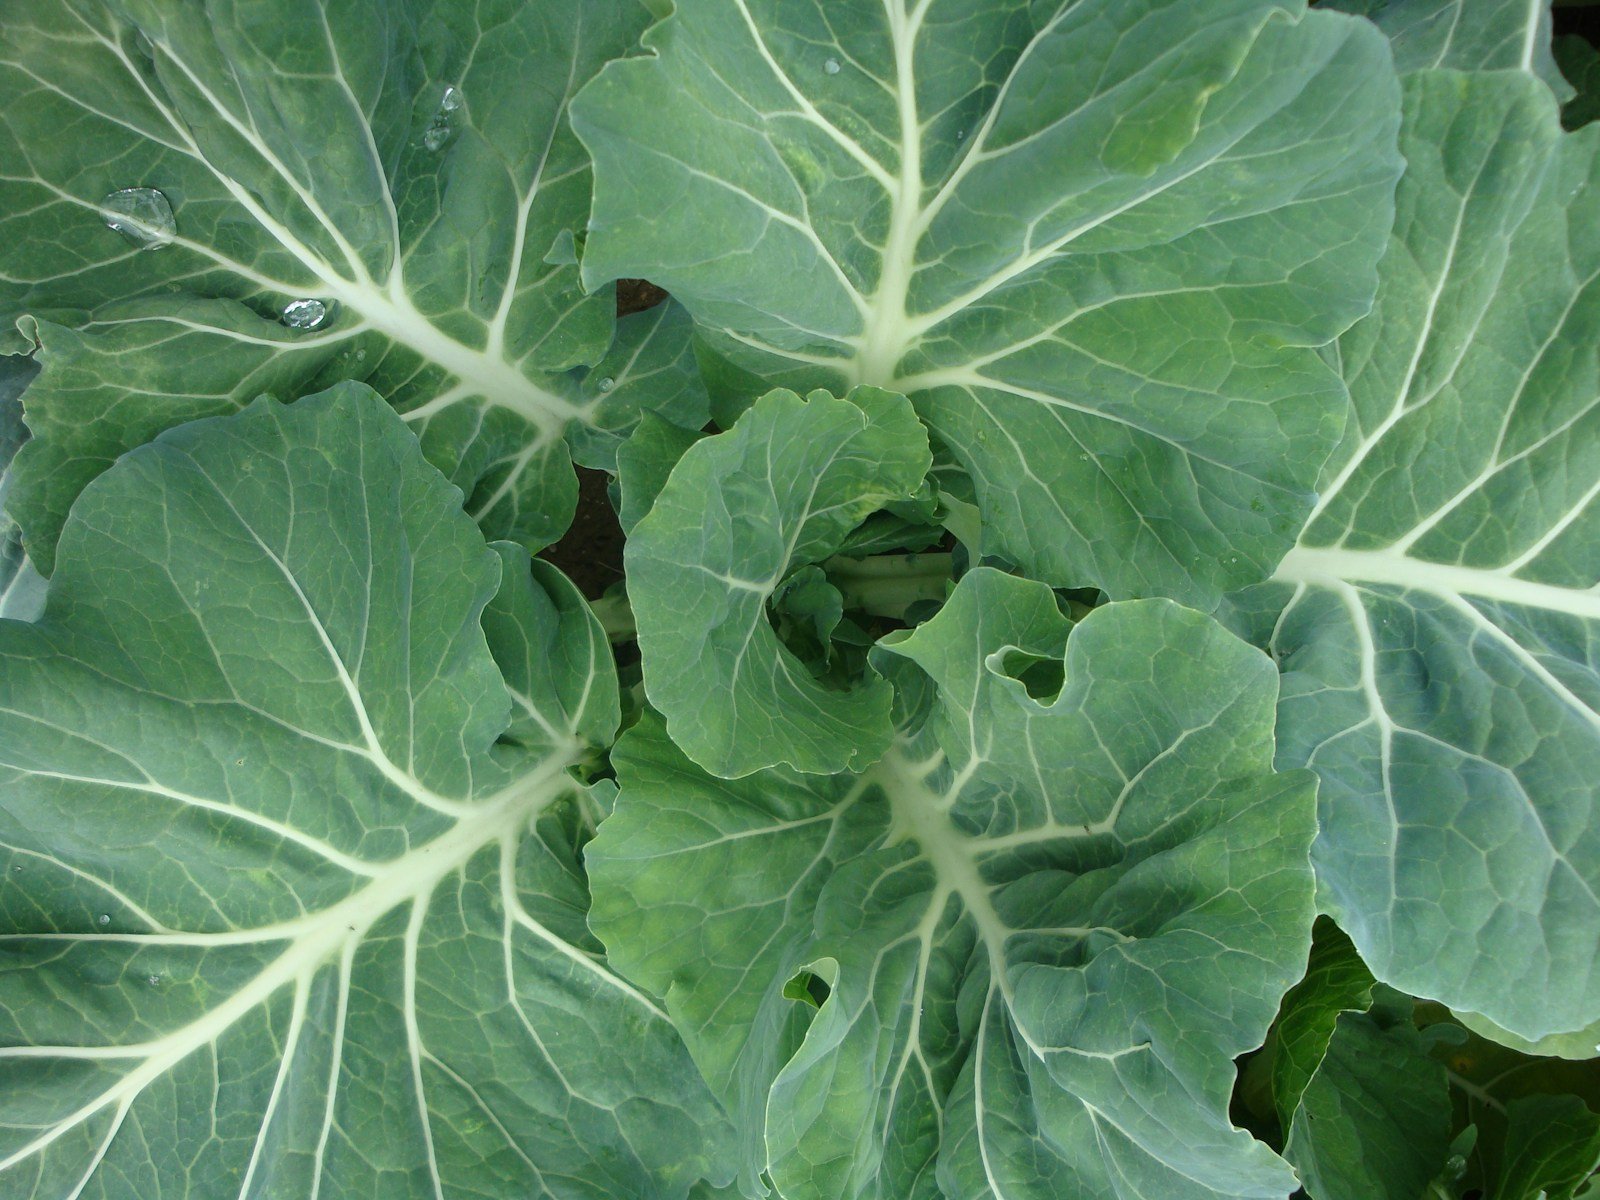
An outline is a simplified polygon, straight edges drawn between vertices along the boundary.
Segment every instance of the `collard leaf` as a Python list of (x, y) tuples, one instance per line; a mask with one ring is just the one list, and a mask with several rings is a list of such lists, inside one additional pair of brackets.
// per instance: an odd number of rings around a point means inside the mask
[(1445, 1165), (1450, 1143), (1450, 1110), (1445, 1068), (1426, 1054), (1419, 1032), (1409, 1022), (1410, 1002), (1405, 1000), (1396, 1019), (1384, 1020), (1371, 1012), (1341, 1012), (1325, 1055), (1305, 1088), (1288, 1129), (1284, 1155), (1295, 1168), (1310, 1200), (1418, 1200)]
[(23, 547), (21, 531), (6, 511), (13, 485), (12, 462), (29, 435), (23, 419), (21, 395), (36, 373), (35, 364), (20, 356), (0, 356), (0, 617), (30, 621), (42, 613), (46, 584), (29, 560)]
[(1318, 920), (1306, 975), (1287, 994), (1263, 1051), (1270, 1060), (1271, 1091), (1286, 1159), (1295, 1167), (1310, 1200), (1417, 1200), (1446, 1167), (1451, 1135), (1451, 1107), (1444, 1066), (1429, 1055), (1429, 1046), (1412, 1023), (1412, 1001), (1376, 984), (1348, 938), (1330, 920)]
[(1536, 1041), (1521, 1038), (1473, 1013), (1458, 1012), (1451, 1014), (1466, 1027), (1481, 1036), (1527, 1055), (1565, 1058), (1573, 1060), (1586, 1060), (1600, 1058), (1600, 1022), (1576, 1031), (1550, 1035)]
[(1403, 73), (1439, 68), (1470, 70), (1524, 70), (1545, 82), (1561, 101), (1571, 98), (1573, 89), (1559, 68), (1552, 50), (1551, 0), (1322, 0), (1325, 7), (1369, 17), (1391, 38), (1397, 68)]
[(1282, 1131), (1289, 1131), (1305, 1090), (1326, 1056), (1339, 1018), (1344, 1012), (1365, 1013), (1371, 1006), (1374, 980), (1347, 937), (1326, 918), (1318, 919), (1306, 974), (1287, 994), (1267, 1045), (1272, 1057), (1272, 1093)]
[(1368, 309), (1394, 182), (1394, 86), (1388, 51), (1371, 25), (1287, 0), (1082, 0), (1076, 3), (924, 1), (841, 7), (821, 0), (684, 0), (645, 39), (652, 54), (608, 66), (573, 104), (574, 125), (596, 159), (596, 200), (583, 269), (591, 285), (631, 273), (654, 279), (684, 303), (729, 371), (839, 392), (862, 382), (902, 392), (971, 475), (995, 552), (1052, 584), (1101, 586), (1115, 597), (1159, 593), (1210, 605), (1221, 590), (1264, 578), (1290, 545), (1346, 411), (1341, 387), (1314, 351)]
[(1554, 50), (1556, 58), (1565, 76), (1571, 83), (1576, 94), (1564, 105), (1562, 116), (1564, 126), (1569, 129), (1577, 129), (1600, 118), (1600, 52), (1585, 38), (1573, 34), (1556, 39)]
[(649, 511), (677, 463), (688, 449), (703, 437), (702, 433), (681, 428), (648, 413), (643, 416), (634, 432), (616, 451), (618, 494), (618, 520), (625, 533), (631, 536), (634, 527)]
[(891, 739), (890, 686), (875, 678), (843, 691), (825, 686), (784, 646), (768, 620), (767, 603), (794, 570), (830, 557), (856, 525), (889, 502), (914, 496), (931, 464), (926, 435), (904, 397), (861, 387), (843, 401), (818, 391), (805, 398), (780, 390), (761, 398), (728, 432), (697, 443), (677, 462), (648, 515), (637, 523), (625, 549), (628, 590), (636, 618), (647, 694), (665, 716), (672, 738), (690, 758), (714, 774), (735, 778), (782, 762), (803, 771), (828, 773), (864, 767), (881, 755)]
[[(618, 965), (665, 1001), (716, 1093), (742, 1124), (746, 1183), (754, 1189), (762, 1169), (787, 1199), (1056, 1200), (1061, 1196), (1284, 1197), (1296, 1186), (1288, 1168), (1226, 1119), (1233, 1056), (1260, 1043), (1283, 992), (1301, 972), (1311, 932), (1312, 787), (1308, 775), (1272, 775), (1272, 665), (1203, 616), (1159, 600), (1101, 607), (1070, 633), (1048, 587), (981, 569), (968, 573), (938, 616), (879, 651), (879, 665), (898, 685), (898, 738), (884, 758), (861, 774), (805, 775), (780, 766), (729, 782), (697, 770), (649, 716), (618, 745), (618, 806), (586, 853), (597, 895), (591, 920)], [(1057, 696), (1036, 668), (1055, 663)]]
[(1328, 470), (1313, 520), (1275, 575), (1281, 584), (1249, 599), (1286, 674), (1279, 721), (1280, 763), (1317, 769), (1322, 820), (1316, 855), (1322, 898), (1381, 981), (1477, 1015), (1528, 1041), (1585, 1028), (1600, 1017), (1600, 816), (1594, 783), (1600, 774), (1600, 365), (1600, 129), (1563, 135), (1548, 90), (1517, 73), (1422, 72), (1407, 79), (1400, 213), (1375, 312), (1340, 340), (1337, 357), (1355, 400), (1355, 420)]
[(235, 416), (186, 425), (133, 452), (86, 490), (66, 528), (44, 618), (0, 627), (0, 1193), (45, 1198), (276, 1196), (683, 1196), (703, 1173), (721, 1184), (722, 1121), (657, 1004), (613, 974), (586, 928), (573, 767), (616, 727), (617, 691), (601, 635), (576, 592), (548, 567), (531, 576), (517, 547), (493, 553), (393, 411), (353, 383), (286, 409), (264, 400)]
[[(39, 564), (49, 571), (58, 532), (76, 493), (121, 453), (188, 419), (233, 411), (265, 392), (289, 399), (341, 379), (366, 380), (406, 414), (431, 459), (463, 490), (486, 532), (538, 548), (565, 529), (577, 495), (563, 435), (571, 435), (580, 458), (599, 458), (651, 395), (671, 410), (685, 398), (656, 371), (629, 373), (610, 362), (591, 372), (612, 341), (612, 294), (584, 295), (575, 264), (549, 252), (583, 226), (589, 207), (588, 158), (566, 123), (566, 101), (604, 62), (628, 49), (648, 16), (631, 0), (466, 6), (435, 0), (329, 5), (313, 0), (220, 0), (203, 11), (181, 0), (42, 0), (8, 5), (0, 30), (0, 100), (9, 118), (0, 142), (0, 324), (9, 328), (0, 350), (39, 342), (43, 373), (27, 400), (34, 440), (20, 458), (13, 508)], [(620, 362), (681, 363), (687, 350), (685, 325), (661, 314), (623, 327)]]
[(1536, 1095), (1513, 1101), (1508, 1109), (1506, 1142), (1487, 1195), (1488, 1200), (1566, 1200), (1600, 1168), (1600, 1117), (1574, 1095)]
[(1434, 1044), (1433, 1054), (1446, 1065), (1455, 1099), (1455, 1128), (1475, 1130), (1475, 1144), (1453, 1194), (1478, 1194), (1494, 1200), (1566, 1200), (1600, 1164), (1600, 1077), (1592, 1063), (1531, 1056), (1469, 1033), (1454, 1024), (1439, 1023), (1424, 1030)]

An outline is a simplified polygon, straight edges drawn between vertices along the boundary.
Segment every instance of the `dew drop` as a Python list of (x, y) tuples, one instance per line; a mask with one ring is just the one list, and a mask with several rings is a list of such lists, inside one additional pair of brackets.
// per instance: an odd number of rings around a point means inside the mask
[(839, 74), (842, 68), (840, 63), (837, 59), (829, 58), (824, 62), (824, 70), (827, 75), (835, 75)]
[(463, 107), (464, 99), (460, 91), (453, 86), (447, 86), (440, 100), (428, 127), (423, 136), (423, 145), (429, 152), (437, 152), (446, 146), (456, 133), (454, 115)]
[(109, 925), (111, 918), (109, 914), (100, 914), (97, 918), (97, 922), (102, 926)]
[(176, 222), (170, 202), (162, 192), (147, 186), (121, 189), (108, 193), (101, 202), (99, 214), (108, 227), (141, 249), (158, 249), (173, 243), (176, 235)]
[(597, 386), (600, 392), (607, 393), (613, 390), (615, 386), (615, 382), (614, 378), (608, 376), (600, 379)]
[(323, 301), (313, 298), (303, 298), (289, 302), (282, 311), (282, 321), (291, 328), (302, 330), (316, 330), (326, 324), (329, 318), (329, 308)]

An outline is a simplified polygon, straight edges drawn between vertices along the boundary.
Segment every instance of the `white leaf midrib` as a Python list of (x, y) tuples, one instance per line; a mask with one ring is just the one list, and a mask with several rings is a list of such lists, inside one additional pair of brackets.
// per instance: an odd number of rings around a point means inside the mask
[[(444, 833), (396, 859), (377, 865), (371, 880), (347, 898), (307, 917), (249, 931), (249, 935), (219, 934), (210, 939), (215, 945), (283, 941), (286, 947), (245, 985), (199, 1018), (152, 1042), (125, 1046), (21, 1046), (0, 1048), (0, 1059), (145, 1060), (115, 1084), (0, 1162), (0, 1174), (41, 1151), (109, 1106), (124, 1112), (144, 1089), (202, 1047), (213, 1045), (236, 1023), (284, 987), (307, 979), (326, 963), (349, 953), (384, 916), (400, 908), (424, 902), (444, 878), (460, 869), (486, 846), (515, 837), (575, 786), (566, 771), (582, 753), (572, 747), (488, 799)], [(112, 935), (120, 940), (207, 945), (207, 935)]]
[[(183, 144), (175, 149), (205, 168), (249, 215), (321, 284), (327, 296), (360, 315), (368, 326), (447, 370), (489, 405), (511, 409), (549, 436), (572, 420), (586, 420), (594, 406), (578, 405), (532, 381), (495, 350), (505, 347), (506, 328), (517, 286), (520, 262), (514, 260), (508, 268), (505, 292), (488, 329), (488, 349), (483, 351), (451, 337), (421, 313), (405, 288), (402, 249), (397, 240), (386, 287), (372, 278), (358, 254), (314, 197), (262, 139), (209, 91), (180, 55), (161, 47), (228, 124), (295, 193), (308, 213), (329, 233), (352, 269), (349, 277), (331, 267), (319, 254), (268, 213), (252, 192), (224, 172), (205, 155), (175, 111), (153, 90), (119, 44), (92, 29), (91, 34), (122, 63), (124, 71), (167, 122)], [(219, 267), (287, 295), (298, 295), (302, 289), (287, 281), (268, 279), (206, 245), (178, 235), (174, 242), (216, 263)], [(519, 209), (518, 237), (526, 236), (522, 224), (534, 197), (530, 194)], [(57, 194), (81, 207), (94, 207), (57, 188)]]
[(1357, 551), (1336, 547), (1299, 547), (1290, 551), (1272, 576), (1278, 582), (1327, 586), (1360, 583), (1483, 600), (1536, 609), (1600, 622), (1600, 590), (1565, 587), (1523, 579), (1505, 569), (1489, 569), (1442, 563), (1408, 556), (1389, 549)]

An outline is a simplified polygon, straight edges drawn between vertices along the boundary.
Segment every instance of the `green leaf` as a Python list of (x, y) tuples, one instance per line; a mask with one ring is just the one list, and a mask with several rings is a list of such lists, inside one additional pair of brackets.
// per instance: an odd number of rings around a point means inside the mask
[[(583, 228), (589, 208), (589, 160), (566, 123), (566, 101), (605, 62), (629, 49), (648, 16), (634, 0), (564, 0), (536, 6), (500, 0), (470, 7), (438, 0), (327, 5), (316, 0), (218, 0), (197, 20), (194, 5), (176, 0), (37, 0), (9, 14), (0, 31), (0, 104), (9, 116), (0, 143), (0, 350), (39, 346), (43, 372), (27, 399), (34, 440), (19, 459), (13, 508), (40, 568), (50, 571), (56, 538), (76, 493), (121, 453), (186, 420), (234, 411), (265, 392), (289, 399), (342, 379), (364, 379), (405, 413), (431, 460), (462, 488), (486, 532), (537, 547), (555, 539), (568, 523), (577, 495), (564, 435), (582, 461), (602, 459), (642, 406), (678, 407), (686, 397), (660, 372), (687, 359), (687, 323), (666, 312), (622, 326), (622, 347), (593, 372), (613, 339), (612, 293), (583, 294), (574, 260), (551, 252)], [(116, 233), (101, 215), (108, 196), (144, 188), (140, 218)], [(320, 327), (292, 328), (286, 317), (301, 300), (326, 309)], [(621, 369), (636, 357), (658, 368), (643, 374)], [(171, 210), (172, 231), (161, 229), (160, 204)], [(160, 229), (166, 244), (139, 247)]]
[(1455, 1101), (1457, 1128), (1477, 1130), (1476, 1145), (1462, 1185), (1476, 1188), (1489, 1200), (1538, 1200), (1543, 1190), (1547, 1200), (1564, 1200), (1596, 1169), (1600, 1146), (1600, 1075), (1589, 1062), (1533, 1057), (1442, 1022), (1427, 1027), (1425, 1035), (1447, 1034), (1434, 1039), (1434, 1055), (1446, 1065)]
[(1341, 1012), (1325, 1055), (1308, 1082), (1288, 1131), (1284, 1154), (1297, 1171), (1310, 1200), (1417, 1200), (1443, 1167), (1450, 1147), (1450, 1108), (1444, 1067), (1426, 1054), (1420, 1034), (1409, 1022), (1410, 1002), (1405, 1001), (1400, 1018), (1387, 1022), (1365, 1012)]
[(1564, 106), (1562, 116), (1564, 128), (1577, 129), (1600, 118), (1600, 52), (1585, 38), (1573, 35), (1557, 38), (1554, 45), (1555, 56), (1565, 76), (1571, 83), (1576, 94)]
[(1488, 1200), (1566, 1200), (1600, 1168), (1600, 1117), (1575, 1096), (1536, 1095), (1513, 1101), (1508, 1109), (1506, 1142), (1487, 1196)]
[(1346, 1012), (1365, 1013), (1372, 1004), (1373, 980), (1349, 939), (1330, 921), (1321, 917), (1315, 927), (1313, 944), (1305, 977), (1286, 995), (1267, 1047), (1272, 1055), (1272, 1094), (1282, 1130), (1289, 1131), (1305, 1090), (1325, 1058), (1339, 1017)]
[(682, 1198), (701, 1175), (725, 1183), (723, 1122), (658, 1005), (612, 972), (586, 927), (574, 766), (616, 728), (616, 690), (602, 636), (574, 589), (548, 566), (531, 575), (519, 548), (490, 549), (393, 410), (366, 388), (351, 383), (288, 408), (262, 400), (238, 415), (186, 425), (131, 453), (85, 491), (64, 531), (46, 612), (38, 624), (0, 623), (0, 1193), (22, 1197), (531, 1196), (566, 1194), (573, 1179), (599, 1195)]
[(1454, 1012), (1453, 1016), (1469, 1029), (1480, 1035), (1526, 1055), (1556, 1057), (1574, 1060), (1600, 1059), (1600, 1022), (1576, 1031), (1550, 1035), (1536, 1041), (1521, 1038), (1474, 1013)]
[(1391, 38), (1397, 68), (1403, 73), (1439, 68), (1470, 70), (1523, 70), (1544, 81), (1562, 102), (1574, 94), (1552, 55), (1552, 20), (1550, 0), (1323, 0), (1323, 7), (1370, 17)]
[(681, 428), (648, 413), (643, 416), (634, 432), (616, 451), (617, 476), (619, 489), (618, 520), (625, 534), (631, 536), (635, 526), (650, 510), (672, 471), (687, 450), (704, 436), (700, 432)]
[(921, 417), (971, 474), (996, 553), (1051, 584), (1102, 587), (1115, 597), (1159, 593), (1210, 606), (1220, 591), (1264, 578), (1291, 544), (1346, 411), (1343, 390), (1314, 351), (1367, 310), (1391, 209), (1395, 91), (1387, 47), (1371, 25), (1283, 0), (1081, 0), (1072, 4), (1008, 0), (976, 6), (944, 0), (841, 7), (823, 0), (684, 0), (644, 39), (652, 54), (609, 65), (573, 104), (573, 123), (596, 161), (596, 203), (583, 268), (590, 285), (632, 274), (658, 281), (691, 310), (722, 367), (798, 389), (872, 384), (910, 395)]
[(1549, 91), (1514, 72), (1467, 74), (1439, 71), (1408, 77), (1402, 143), (1409, 165), (1375, 312), (1341, 339), (1335, 357), (1350, 385), (1356, 418), (1328, 469), (1314, 516), (1268, 590), (1248, 598), (1286, 675), (1279, 717), (1280, 765), (1313, 767), (1321, 777), (1317, 867), (1322, 899), (1380, 981), (1482, 1017), (1528, 1041), (1581, 1029), (1600, 1019), (1600, 824), (1595, 787), (1600, 768), (1600, 378), (1592, 348), (1600, 339), (1600, 130), (1563, 135)]
[(805, 400), (786, 390), (765, 395), (727, 432), (694, 444), (678, 462), (650, 512), (636, 525), (625, 552), (628, 589), (638, 627), (646, 690), (652, 704), (664, 714), (672, 738), (690, 758), (714, 774), (732, 778), (781, 763), (821, 774), (867, 766), (883, 752), (891, 738), (889, 684), (875, 678), (843, 691), (825, 686), (783, 645), (768, 621), (767, 603), (794, 570), (834, 554), (852, 528), (887, 503), (915, 495), (931, 463), (925, 434), (903, 396), (859, 387), (845, 401), (817, 391)]
[(1451, 1110), (1444, 1066), (1429, 1056), (1427, 1045), (1412, 1023), (1412, 1001), (1376, 984), (1351, 942), (1330, 920), (1319, 918), (1305, 977), (1287, 994), (1263, 1051), (1270, 1060), (1272, 1098), (1284, 1144), (1284, 1155), (1295, 1168), (1311, 1200), (1417, 1200), (1446, 1165), (1450, 1146)]
[[(586, 856), (596, 887), (592, 922), (622, 970), (665, 1001), (713, 1088), (742, 1125), (747, 1187), (765, 1170), (787, 1200), (926, 1199), (1058, 1200), (1062, 1197), (1283, 1197), (1296, 1186), (1286, 1166), (1227, 1120), (1234, 1056), (1261, 1043), (1281, 995), (1300, 973), (1310, 939), (1313, 790), (1305, 774), (1272, 775), (1273, 667), (1206, 617), (1161, 600), (1100, 607), (1070, 633), (1048, 587), (981, 569), (968, 573), (937, 617), (879, 649), (878, 666), (897, 682), (899, 730), (888, 755), (863, 773), (818, 777), (779, 766), (730, 782), (697, 770), (650, 716), (624, 737), (614, 757), (622, 792)], [(1049, 659), (1065, 672), (1059, 696), (1037, 700), (1011, 670)], [(798, 1001), (791, 983), (805, 973), (827, 985), (819, 1010), (815, 985)]]
[(28, 432), (23, 419), (21, 395), (37, 372), (31, 360), (18, 356), (0, 356), (0, 617), (32, 621), (42, 612), (47, 585), (25, 554), (20, 529), (6, 510), (14, 483), (12, 464), (18, 451), (27, 439)]

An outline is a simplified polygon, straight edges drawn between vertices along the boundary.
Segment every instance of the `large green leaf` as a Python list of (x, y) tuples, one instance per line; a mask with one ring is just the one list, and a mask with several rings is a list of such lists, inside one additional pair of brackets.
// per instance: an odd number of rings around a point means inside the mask
[(863, 773), (816, 777), (777, 767), (731, 782), (700, 772), (648, 716), (614, 754), (622, 792), (586, 856), (595, 882), (594, 924), (619, 966), (664, 1000), (713, 1087), (743, 1126), (747, 1187), (763, 1167), (787, 1200), (978, 1200), (1284, 1197), (1296, 1186), (1288, 1168), (1226, 1118), (1234, 1056), (1261, 1042), (1280, 997), (1303, 969), (1311, 925), (1312, 786), (1308, 775), (1272, 775), (1273, 667), (1206, 617), (1164, 601), (1130, 601), (1097, 609), (1070, 633), (1046, 586), (982, 569), (967, 574), (939, 615), (879, 653), (879, 667), (898, 684), (899, 736), (885, 757)]
[(890, 685), (876, 678), (845, 691), (827, 688), (784, 646), (769, 622), (767, 605), (792, 572), (834, 554), (853, 528), (885, 504), (915, 495), (931, 463), (926, 436), (904, 397), (861, 387), (843, 401), (819, 391), (805, 399), (781, 390), (763, 397), (726, 433), (697, 443), (684, 454), (625, 547), (628, 589), (638, 627), (647, 694), (665, 717), (673, 739), (691, 759), (715, 774), (734, 777), (781, 763), (806, 771), (829, 773), (866, 767), (883, 753), (892, 737)]
[[(46, 571), (72, 498), (120, 453), (187, 419), (232, 411), (265, 392), (289, 399), (338, 379), (365, 379), (406, 414), (432, 461), (463, 489), (486, 531), (539, 547), (564, 530), (577, 495), (563, 436), (583, 455), (600, 458), (645, 402), (700, 425), (705, 397), (688, 394), (687, 324), (670, 309), (625, 322), (613, 360), (594, 367), (613, 340), (612, 294), (581, 292), (575, 250), (589, 207), (589, 160), (566, 123), (566, 101), (604, 62), (629, 48), (648, 16), (633, 0), (490, 1), (472, 6), (432, 0), (330, 4), (317, 0), (4, 0), (0, 8), (0, 279), (0, 350), (40, 342), (43, 373), (26, 402), (35, 439), (20, 458), (13, 509)], [(126, 230), (111, 230), (99, 211), (109, 195), (149, 188)], [(320, 328), (293, 328), (290, 305), (309, 299), (328, 310)], [(175, 223), (165, 245), (139, 247), (160, 224), (162, 202)]]
[(1515, 73), (1422, 72), (1407, 79), (1400, 213), (1375, 313), (1340, 340), (1337, 356), (1355, 401), (1356, 418), (1328, 470), (1314, 517), (1260, 603), (1263, 633), (1287, 671), (1279, 727), (1281, 765), (1311, 765), (1321, 776), (1321, 829), (1316, 854), (1323, 899), (1381, 981), (1485, 1018), (1529, 1041), (1582, 1028), (1600, 1019), (1600, 819), (1595, 788), (1600, 768), (1600, 284), (1600, 130), (1563, 134), (1548, 89)]
[(701, 322), (708, 345), (745, 372), (803, 389), (868, 383), (904, 393), (971, 474), (995, 552), (1053, 584), (1102, 586), (1115, 597), (1159, 593), (1202, 603), (1271, 572), (1310, 507), (1318, 470), (1346, 417), (1343, 390), (1314, 351), (1367, 310), (1391, 209), (1395, 93), (1388, 51), (1372, 26), (1337, 14), (1305, 13), (1299, 0), (987, 0), (925, 0), (843, 5), (827, 0), (686, 0), (645, 38), (653, 54), (608, 66), (573, 104), (573, 124), (596, 158), (596, 198), (583, 269), (590, 283), (640, 273), (665, 285)]
[(393, 411), (367, 389), (351, 384), (288, 408), (263, 400), (238, 415), (187, 425), (132, 453), (84, 492), (66, 528), (44, 618), (0, 628), (0, 1194), (44, 1200), (145, 1197), (682, 1197), (704, 1171), (722, 1183), (723, 1122), (658, 1005), (613, 974), (584, 924), (587, 893), (575, 850), (584, 824), (571, 768), (613, 735), (620, 714), (607, 646), (579, 594), (548, 566), (533, 577), (520, 548), (490, 549)]
[(1562, 101), (1571, 97), (1574, 91), (1559, 69), (1552, 51), (1551, 0), (1324, 0), (1325, 7), (1370, 17), (1392, 40), (1397, 68), (1403, 73), (1438, 68), (1473, 70), (1521, 69), (1545, 81)]

